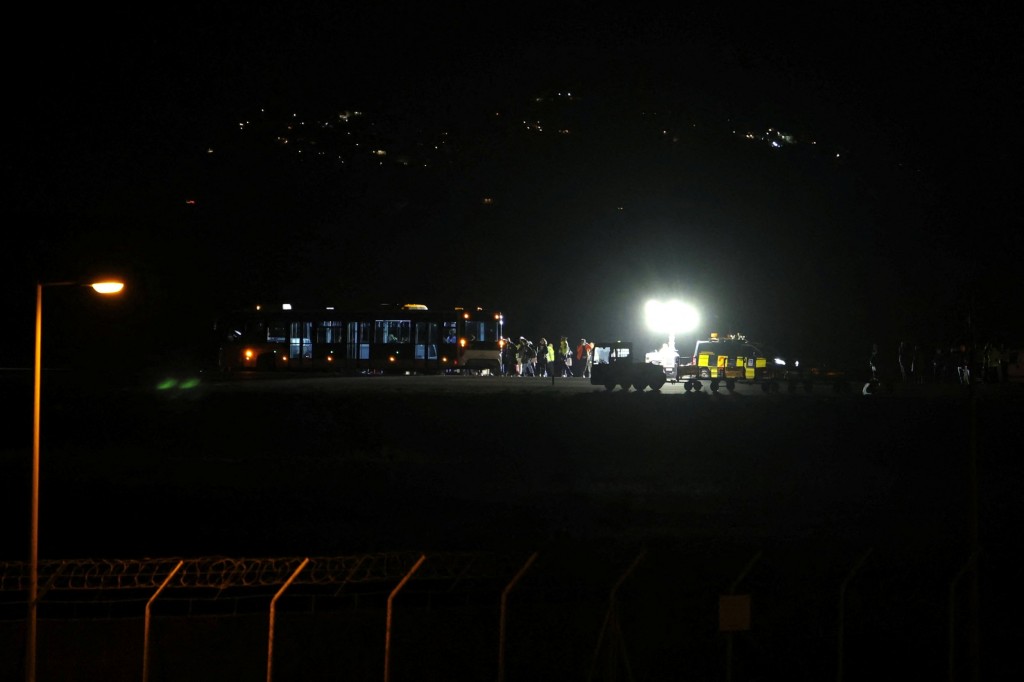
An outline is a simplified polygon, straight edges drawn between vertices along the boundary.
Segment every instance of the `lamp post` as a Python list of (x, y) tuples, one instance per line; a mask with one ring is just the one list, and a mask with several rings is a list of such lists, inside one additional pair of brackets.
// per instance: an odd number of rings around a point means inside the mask
[[(26, 639), (26, 682), (35, 682), (36, 675), (37, 608), (39, 571), (38, 560), (39, 512), (40, 430), (41, 365), (42, 345), (42, 308), (43, 288), (49, 286), (76, 286), (79, 282), (67, 281), (66, 282), (36, 283), (35, 349), (34, 361), (33, 414), (33, 451), (31, 505), (30, 566), (28, 605), (28, 631)], [(98, 293), (106, 295), (119, 293), (124, 287), (123, 282), (104, 281), (85, 285), (91, 287)]]

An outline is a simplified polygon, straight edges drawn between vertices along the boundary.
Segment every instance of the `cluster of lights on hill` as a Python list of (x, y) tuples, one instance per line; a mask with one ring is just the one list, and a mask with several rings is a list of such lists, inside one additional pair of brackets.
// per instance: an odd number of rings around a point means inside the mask
[[(325, 118), (309, 120), (296, 113), (277, 121), (261, 110), (257, 116), (237, 124), (242, 133), (261, 137), (299, 156), (323, 160), (341, 167), (355, 168), (395, 166), (429, 168), (444, 164), (461, 151), (472, 149), (477, 142), (465, 139), (450, 130), (428, 130), (422, 127), (399, 123), (360, 110), (343, 110)], [(772, 149), (798, 148), (809, 149), (824, 158), (838, 159), (842, 156), (837, 150), (822, 154), (818, 142), (774, 128), (759, 131), (730, 129), (726, 124), (649, 111), (638, 111), (635, 120), (615, 120), (624, 133), (632, 129), (638, 133), (654, 125), (656, 134), (667, 144), (678, 144), (695, 130), (720, 135), (723, 144), (730, 136)], [(536, 97), (524, 103), (522, 115), (492, 111), (486, 130), (496, 135), (511, 135), (583, 137), (588, 131), (575, 110), (586, 105), (586, 100), (571, 92), (557, 92)]]
[(268, 140), (299, 155), (314, 157), (343, 166), (389, 165), (430, 167), (447, 154), (448, 132), (440, 131), (430, 136), (412, 134), (397, 127), (379, 123), (361, 111), (344, 110), (327, 119), (308, 120), (295, 113), (286, 120), (277, 121), (267, 117), (262, 109), (257, 117), (238, 123), (239, 130), (246, 134), (266, 135)]

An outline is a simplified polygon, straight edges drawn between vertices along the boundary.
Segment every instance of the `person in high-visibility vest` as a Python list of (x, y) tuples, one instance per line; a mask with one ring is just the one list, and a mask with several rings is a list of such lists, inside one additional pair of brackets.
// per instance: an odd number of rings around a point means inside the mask
[(559, 376), (572, 377), (572, 354), (566, 336), (561, 336), (557, 352), (558, 372)]

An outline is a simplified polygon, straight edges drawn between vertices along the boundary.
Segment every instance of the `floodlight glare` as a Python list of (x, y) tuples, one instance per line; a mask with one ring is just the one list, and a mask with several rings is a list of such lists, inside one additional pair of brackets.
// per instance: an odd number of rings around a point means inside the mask
[(664, 303), (652, 299), (645, 304), (645, 313), (648, 326), (653, 332), (672, 334), (690, 332), (699, 325), (699, 314), (693, 306), (674, 299)]

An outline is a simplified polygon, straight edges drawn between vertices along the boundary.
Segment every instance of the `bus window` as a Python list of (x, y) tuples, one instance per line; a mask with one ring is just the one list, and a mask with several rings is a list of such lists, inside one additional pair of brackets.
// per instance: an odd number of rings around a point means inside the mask
[(404, 344), (411, 343), (411, 321), (407, 320), (375, 320), (374, 343), (399, 344)]
[(467, 320), (464, 324), (464, 329), (463, 336), (468, 339), (472, 339), (480, 341), (490, 340), (486, 333), (486, 326), (484, 322), (472, 321)]
[(455, 321), (447, 321), (443, 323), (443, 332), (442, 337), (445, 343), (450, 344), (454, 344), (458, 342), (458, 336)]
[(220, 364), (223, 369), (268, 369), (284, 367), (291, 369), (325, 369), (324, 365), (312, 359), (330, 357), (332, 369), (339, 371), (366, 371), (437, 372), (445, 362), (460, 369), (496, 369), (499, 365), (498, 344), (503, 319), (499, 313), (486, 313), (481, 308), (469, 313), (461, 309), (433, 312), (422, 306), (405, 306), (385, 312), (322, 310), (297, 311), (290, 308), (272, 312), (257, 310), (231, 313), (216, 322), (215, 329), (221, 339)]
[(279, 322), (272, 322), (267, 329), (267, 341), (271, 343), (285, 343), (288, 335), (285, 323)]
[(337, 344), (343, 343), (342, 322), (335, 320), (326, 320), (319, 323), (316, 329), (316, 343)]

